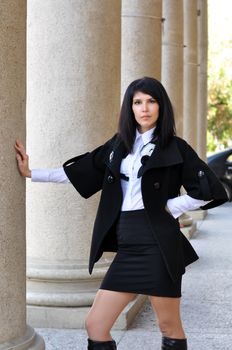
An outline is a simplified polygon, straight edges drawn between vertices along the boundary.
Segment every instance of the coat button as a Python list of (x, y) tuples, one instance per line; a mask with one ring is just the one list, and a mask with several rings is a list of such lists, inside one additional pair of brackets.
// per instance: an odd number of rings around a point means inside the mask
[(205, 174), (205, 172), (201, 170), (198, 172), (198, 177), (202, 178)]
[(114, 181), (114, 177), (111, 175), (110, 174), (107, 178), (108, 183), (113, 183)]
[(161, 188), (160, 187), (160, 183), (159, 182), (155, 182), (154, 184), (154, 188), (157, 189)]

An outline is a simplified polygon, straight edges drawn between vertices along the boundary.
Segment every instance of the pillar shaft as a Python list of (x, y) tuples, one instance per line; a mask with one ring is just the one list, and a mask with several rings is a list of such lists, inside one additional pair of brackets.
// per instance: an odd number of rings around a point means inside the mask
[(177, 131), (177, 136), (182, 136), (183, 132), (183, 0), (163, 0), (163, 28), (162, 51), (162, 82), (168, 92), (174, 108)]
[[(48, 0), (46, 1), (33, 1), (28, 3), (28, 103), (27, 116), (28, 152), (31, 157), (31, 167), (60, 167), (64, 161), (74, 156), (93, 149), (104, 142), (115, 133), (119, 109), (120, 97), (120, 0), (95, 0), (88, 2), (84, 0), (73, 1), (59, 0), (61, 1)], [(86, 200), (80, 197), (71, 185), (41, 184), (28, 182), (27, 199), (28, 271), (28, 304), (32, 306), (49, 307), (77, 307), (91, 305), (96, 291), (109, 263), (109, 259), (102, 259), (96, 267), (92, 276), (88, 275), (88, 260), (92, 228), (98, 201), (98, 195)]]
[(121, 53), (122, 60), (121, 68), (122, 72), (122, 95), (129, 83), (134, 80), (143, 76), (151, 76), (160, 79), (161, 77), (161, 39), (162, 5), (162, 0), (146, 0), (142, 1), (138, 0), (122, 0), (122, 55)]
[(183, 130), (183, 136), (192, 146), (195, 150), (197, 147), (197, 1), (193, 0), (184, 0), (184, 46), (184, 86), (183, 101), (184, 105), (183, 112), (184, 117)]
[(20, 176), (17, 170), (13, 146), (15, 139), (18, 138), (25, 142), (25, 117), (26, 63), (26, 1), (11, 0), (13, 1), (1, 1), (0, 6), (1, 19), (0, 26), (0, 45), (1, 49), (0, 62), (1, 77), (0, 82), (0, 94), (1, 98), (0, 109), (0, 118), (1, 156), (0, 179), (1, 188), (0, 207), (0, 317), (0, 349), (33, 349), (44, 349), (44, 344), (41, 338), (36, 335), (32, 328), (26, 326), (26, 292), (25, 288), (26, 268), (25, 262), (26, 258), (25, 235), (25, 182)]
[(208, 42), (208, 25), (207, 0), (198, 0), (198, 55), (198, 63), (199, 61), (198, 70), (198, 100), (197, 123), (197, 150), (199, 155), (202, 159), (206, 160), (207, 127), (207, 109), (208, 111), (207, 102), (208, 93), (207, 80)]

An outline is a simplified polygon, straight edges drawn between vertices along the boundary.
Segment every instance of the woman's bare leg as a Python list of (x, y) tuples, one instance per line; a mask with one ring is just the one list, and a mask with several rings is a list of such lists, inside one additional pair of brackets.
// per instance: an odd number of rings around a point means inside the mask
[(127, 304), (135, 298), (136, 294), (131, 293), (119, 292), (104, 290), (100, 289), (97, 293), (93, 304), (87, 316), (85, 323), (89, 338), (93, 340), (102, 341), (107, 341), (112, 340), (110, 333), (112, 327), (116, 320)]
[(157, 317), (159, 327), (161, 332), (163, 336), (176, 339), (182, 339), (186, 338), (182, 325), (180, 313), (180, 298), (176, 298), (160, 297), (151, 296), (149, 298)]

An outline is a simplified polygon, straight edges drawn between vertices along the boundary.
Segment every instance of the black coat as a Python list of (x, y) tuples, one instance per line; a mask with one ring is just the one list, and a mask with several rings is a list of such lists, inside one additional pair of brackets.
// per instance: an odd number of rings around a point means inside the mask
[[(161, 149), (158, 144), (143, 169), (141, 183), (141, 188), (144, 206), (153, 230), (154, 235), (159, 245), (168, 271), (173, 280), (185, 272), (185, 266), (197, 260), (198, 256), (189, 242), (181, 232), (178, 221), (166, 211), (165, 207), (168, 199), (173, 198), (179, 195), (181, 186), (185, 188), (188, 195), (194, 198), (213, 201), (201, 208), (208, 209), (219, 205), (227, 201), (227, 196), (223, 187), (215, 175), (186, 142), (175, 136), (165, 149)], [(89, 264), (89, 271), (91, 274), (95, 262), (99, 260), (104, 251), (117, 251), (117, 243), (115, 231), (115, 225), (122, 205), (122, 193), (120, 175), (120, 167), (121, 161), (125, 154), (124, 144), (115, 136), (101, 146), (92, 151), (71, 159), (64, 164), (64, 170), (71, 182), (79, 193), (86, 199), (102, 189), (101, 197), (94, 225)]]

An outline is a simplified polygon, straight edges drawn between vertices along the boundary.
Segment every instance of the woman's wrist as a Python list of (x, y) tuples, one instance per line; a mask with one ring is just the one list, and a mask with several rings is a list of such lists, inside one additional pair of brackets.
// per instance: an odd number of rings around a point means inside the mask
[(29, 169), (25, 174), (24, 176), (28, 178), (31, 178), (32, 174), (31, 176), (31, 170)]

